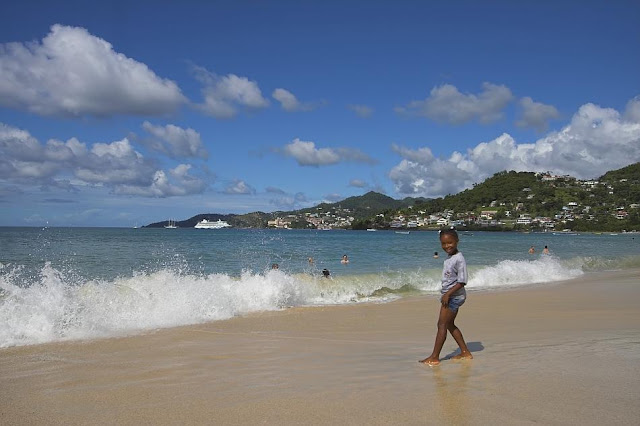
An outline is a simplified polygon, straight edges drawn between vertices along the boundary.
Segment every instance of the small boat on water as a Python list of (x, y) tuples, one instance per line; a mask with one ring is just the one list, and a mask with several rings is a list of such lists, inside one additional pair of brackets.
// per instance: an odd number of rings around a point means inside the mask
[(406, 235), (410, 234), (410, 231), (395, 231), (396, 234), (401, 234)]
[(167, 224), (167, 225), (164, 226), (164, 228), (169, 229), (176, 229), (179, 227), (176, 224), (175, 220), (169, 220)]
[(200, 221), (193, 227), (196, 229), (220, 229), (230, 227), (232, 226), (225, 221), (219, 219), (216, 221), (210, 221), (206, 219), (204, 219)]
[(373, 228), (367, 228), (368, 233), (369, 232), (374, 232), (378, 230), (374, 228)]

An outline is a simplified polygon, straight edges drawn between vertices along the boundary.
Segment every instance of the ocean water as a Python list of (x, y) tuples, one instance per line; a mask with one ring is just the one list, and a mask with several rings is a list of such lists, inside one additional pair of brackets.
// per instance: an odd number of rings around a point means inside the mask
[[(446, 256), (440, 248), (437, 232), (412, 231), (409, 235), (392, 232), (222, 229), (218, 230), (172, 229), (70, 228), (0, 228), (0, 348), (64, 340), (100, 338), (133, 334), (155, 329), (220, 320), (259, 311), (331, 304), (379, 303), (420, 294), (438, 294), (442, 263)], [(470, 234), (461, 233), (459, 246), (469, 265), (468, 291), (486, 291), (565, 280), (590, 272), (640, 267), (640, 234), (600, 234), (506, 233), (474, 232)], [(343, 254), (349, 255), (350, 263), (344, 266), (340, 261)], [(323, 278), (321, 271), (325, 268), (331, 271), (331, 279)], [(549, 245), (551, 255), (541, 255), (544, 245)], [(279, 270), (271, 270), (271, 263), (279, 263)], [(527, 253), (531, 245), (535, 246), (536, 254)], [(435, 251), (441, 254), (439, 259), (432, 258)]]

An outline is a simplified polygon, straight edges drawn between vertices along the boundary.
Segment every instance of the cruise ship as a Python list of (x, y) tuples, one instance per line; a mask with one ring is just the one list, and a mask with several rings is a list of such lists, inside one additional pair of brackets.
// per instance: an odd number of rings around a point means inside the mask
[(203, 219), (194, 226), (194, 228), (199, 229), (218, 229), (230, 227), (231, 225), (229, 224), (225, 221), (218, 219), (220, 220), (214, 221), (210, 221), (206, 219)]

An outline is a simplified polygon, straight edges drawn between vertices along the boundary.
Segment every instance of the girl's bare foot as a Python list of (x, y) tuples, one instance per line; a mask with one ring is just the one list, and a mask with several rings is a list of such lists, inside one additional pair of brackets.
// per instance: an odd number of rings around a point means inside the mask
[(473, 359), (473, 357), (471, 353), (469, 352), (461, 352), (461, 353), (452, 357), (453, 360), (468, 359)]
[(434, 358), (429, 357), (425, 359), (418, 361), (420, 362), (427, 365), (431, 366), (435, 366), (440, 364), (440, 362), (439, 360)]

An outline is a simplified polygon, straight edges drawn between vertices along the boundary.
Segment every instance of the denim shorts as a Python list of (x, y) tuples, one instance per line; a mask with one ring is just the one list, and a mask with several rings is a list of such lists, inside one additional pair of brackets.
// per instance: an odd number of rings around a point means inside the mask
[(452, 297), (449, 299), (449, 303), (448, 307), (451, 311), (456, 312), (457, 312), (458, 308), (464, 304), (466, 300), (466, 296), (462, 295), (464, 296), (458, 296)]

